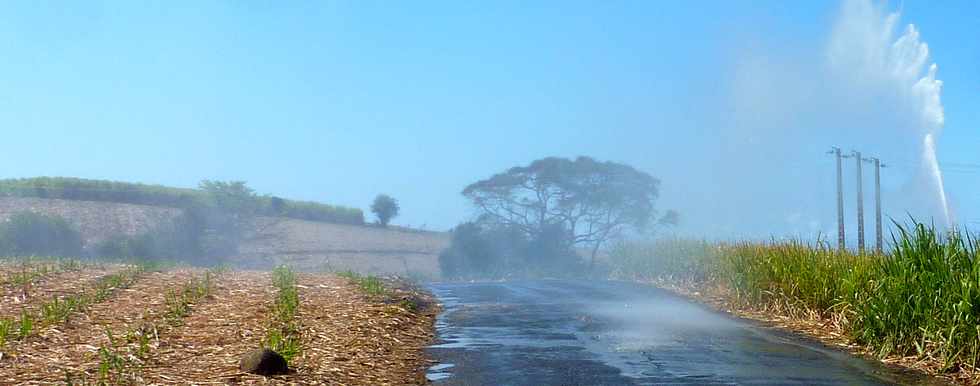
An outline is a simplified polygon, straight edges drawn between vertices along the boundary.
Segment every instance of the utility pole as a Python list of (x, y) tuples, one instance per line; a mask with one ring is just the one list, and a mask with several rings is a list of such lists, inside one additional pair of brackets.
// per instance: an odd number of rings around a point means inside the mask
[(827, 153), (832, 154), (836, 157), (836, 177), (837, 199), (838, 238), (839, 249), (843, 251), (846, 247), (843, 202), (842, 171), (842, 160), (841, 149), (837, 147), (832, 147), (832, 150)]
[(862, 178), (862, 161), (861, 153), (853, 150), (852, 155), (856, 160), (856, 179), (857, 187), (856, 185), (857, 199), (857, 218), (858, 222), (857, 226), (858, 238), (858, 251), (864, 253), (864, 224), (863, 201)]
[(879, 158), (874, 157), (864, 160), (873, 163), (875, 168), (875, 206), (876, 228), (876, 251), (880, 254), (883, 250), (883, 240), (882, 229), (881, 208), (880, 181), (880, 168), (887, 166), (878, 159)]

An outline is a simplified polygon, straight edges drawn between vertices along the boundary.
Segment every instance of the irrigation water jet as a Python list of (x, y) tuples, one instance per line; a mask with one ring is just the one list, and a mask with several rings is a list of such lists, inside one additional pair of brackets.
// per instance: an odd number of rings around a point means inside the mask
[(947, 228), (952, 228), (954, 225), (950, 214), (941, 171), (936, 156), (935, 144), (932, 133), (927, 133), (924, 138), (924, 146), (922, 158), (925, 165), (933, 179), (933, 183), (935, 187), (943, 216), (943, 225)]
[[(893, 213), (907, 212), (917, 217), (930, 217), (946, 228), (952, 227), (953, 223), (937, 156), (937, 143), (944, 124), (944, 108), (941, 101), (942, 81), (935, 78), (939, 67), (931, 61), (928, 45), (921, 39), (919, 29), (910, 23), (899, 34), (896, 27), (899, 23), (900, 12), (886, 12), (885, 4), (869, 0), (846, 0), (831, 42), (830, 49), (831, 66), (837, 74), (848, 76), (858, 93), (870, 92), (872, 104), (886, 102), (875, 111), (883, 124), (882, 131), (866, 138), (868, 146), (875, 146), (880, 139), (890, 131), (899, 130), (896, 144), (903, 142), (901, 137), (907, 135), (907, 145), (892, 149), (892, 154), (881, 154), (886, 157), (900, 158), (905, 154), (917, 154), (919, 165), (907, 183), (914, 191), (920, 192), (923, 201), (903, 207), (893, 207)], [(911, 146), (919, 148), (917, 152), (911, 153)]]

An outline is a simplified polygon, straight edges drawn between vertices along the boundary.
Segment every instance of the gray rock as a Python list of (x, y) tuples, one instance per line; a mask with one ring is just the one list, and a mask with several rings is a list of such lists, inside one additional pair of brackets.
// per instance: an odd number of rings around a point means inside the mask
[(280, 354), (268, 349), (264, 348), (250, 351), (244, 354), (240, 362), (240, 371), (261, 375), (278, 375), (287, 374), (289, 370), (286, 360)]

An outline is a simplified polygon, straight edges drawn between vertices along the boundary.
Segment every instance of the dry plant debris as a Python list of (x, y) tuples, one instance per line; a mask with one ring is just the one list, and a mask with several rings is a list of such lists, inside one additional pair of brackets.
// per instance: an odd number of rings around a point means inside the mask
[(7, 355), (0, 362), (0, 384), (42, 384), (65, 383), (69, 380), (96, 380), (100, 366), (106, 359), (99, 348), (117, 346), (117, 342), (110, 342), (110, 336), (120, 337), (127, 331), (137, 330), (149, 320), (160, 318), (167, 310), (166, 297), (167, 289), (190, 279), (196, 273), (191, 270), (178, 270), (166, 272), (145, 272), (130, 288), (119, 288), (105, 301), (89, 305), (80, 314), (72, 316), (66, 323), (47, 327), (33, 336), (9, 346)]
[(43, 303), (52, 299), (79, 293), (90, 287), (100, 277), (121, 271), (126, 266), (120, 265), (108, 265), (104, 266), (90, 266), (77, 271), (66, 271), (54, 273), (40, 277), (35, 281), (25, 284), (21, 283), (4, 285), (2, 296), (0, 300), (0, 318), (18, 316), (25, 310), (35, 310)]
[(347, 280), (330, 274), (298, 273), (299, 308), (295, 316), (301, 337), (301, 348), (290, 364), (291, 373), (283, 376), (265, 377), (241, 372), (238, 367), (242, 355), (261, 346), (273, 321), (273, 307), (277, 294), (271, 275), (264, 272), (232, 272), (224, 275), (215, 292), (215, 299), (197, 310), (185, 320), (185, 324), (172, 332), (157, 355), (160, 366), (144, 369), (145, 380), (151, 384), (199, 384), (382, 385), (402, 385), (425, 384), (424, 372), (426, 365), (423, 349), (432, 338), (435, 307), (429, 306), (413, 311), (394, 301), (409, 296), (425, 296), (401, 290), (393, 290), (390, 298), (368, 296)]
[[(149, 384), (227, 384), (229, 378), (239, 374), (238, 365), (241, 354), (260, 347), (264, 335), (275, 292), (269, 272), (225, 272), (217, 282), (211, 300), (195, 309), (188, 317), (184, 318), (184, 323), (162, 338), (159, 349), (154, 353), (155, 365), (144, 369), (144, 380)], [(261, 380), (260, 376), (251, 376)]]
[[(425, 384), (426, 361), (422, 350), (432, 338), (436, 307), (427, 295), (386, 279), (385, 284), (391, 288), (382, 295), (371, 295), (347, 279), (330, 274), (297, 273), (295, 286), (299, 300), (294, 318), (301, 348), (291, 362), (289, 375), (266, 377), (243, 373), (238, 368), (243, 353), (262, 347), (273, 323), (277, 289), (269, 272), (231, 271), (212, 276), (201, 269), (184, 268), (161, 272), (142, 272), (130, 287), (116, 289), (101, 302), (90, 304), (70, 316), (67, 321), (51, 324), (22, 340), (7, 342), (0, 357), (0, 384), (91, 384), (95, 383), (168, 385), (183, 384), (277, 384), (385, 385)], [(61, 291), (78, 292), (118, 266), (75, 272), (78, 277), (58, 281), (46, 280), (36, 288), (41, 296), (55, 296)]]
[(396, 290), (383, 297), (368, 295), (348, 281), (337, 277), (300, 274), (300, 291), (301, 305), (298, 317), (302, 324), (303, 352), (296, 362), (297, 375), (287, 381), (305, 384), (322, 383), (352, 385), (409, 385), (426, 383), (424, 375), (426, 364), (422, 349), (433, 337), (434, 306), (419, 307), (413, 311), (399, 300), (411, 296), (425, 295)]

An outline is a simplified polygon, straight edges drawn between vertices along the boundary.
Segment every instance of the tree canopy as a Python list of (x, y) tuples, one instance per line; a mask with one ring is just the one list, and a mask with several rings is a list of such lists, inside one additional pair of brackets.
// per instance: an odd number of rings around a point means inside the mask
[(391, 219), (397, 216), (400, 209), (398, 202), (391, 196), (384, 194), (379, 194), (375, 199), (371, 206), (371, 211), (377, 216), (379, 224), (384, 227), (388, 225)]
[[(655, 221), (657, 214), (654, 204), (659, 195), (660, 180), (631, 166), (614, 162), (601, 162), (589, 157), (580, 157), (573, 159), (549, 157), (534, 161), (526, 166), (514, 167), (468, 186), (461, 193), (482, 211), (481, 221), (517, 228), (533, 239), (545, 231), (553, 232), (557, 226), (566, 233), (565, 241), (570, 245), (591, 246), (593, 263), (596, 253), (604, 242), (628, 229), (644, 229)], [(676, 221), (676, 212), (670, 211), (663, 219), (672, 222)]]

